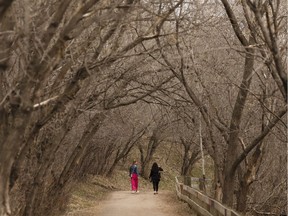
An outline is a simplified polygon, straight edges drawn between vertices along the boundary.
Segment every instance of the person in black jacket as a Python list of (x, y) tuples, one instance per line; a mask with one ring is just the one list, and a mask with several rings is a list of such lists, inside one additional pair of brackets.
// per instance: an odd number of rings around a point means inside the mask
[(160, 167), (158, 165), (156, 162), (154, 162), (151, 169), (149, 177), (150, 180), (153, 184), (154, 195), (159, 193), (158, 192), (159, 182), (161, 178), (161, 176), (160, 172), (164, 170)]

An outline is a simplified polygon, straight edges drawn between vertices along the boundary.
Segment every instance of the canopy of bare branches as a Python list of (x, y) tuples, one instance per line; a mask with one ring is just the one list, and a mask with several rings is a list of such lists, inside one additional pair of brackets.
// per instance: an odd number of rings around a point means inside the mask
[(143, 177), (147, 177), (149, 168), (156, 152), (161, 152), (163, 158), (169, 159), (171, 151), (179, 154), (174, 169), (182, 175), (190, 175), (197, 161), (209, 157), (213, 162), (211, 179), (221, 185), (223, 196), (221, 202), (247, 214), (278, 214), (285, 209), (287, 201), (286, 191), (287, 179), (287, 8), (285, 0), (123, 0), (119, 1), (105, 0), (49, 0), (0, 0), (0, 215), (23, 215), (28, 216), (47, 215), (47, 209), (51, 209), (49, 214), (56, 215), (65, 207), (65, 198), (72, 182), (83, 179), (87, 174), (112, 176), (114, 169), (127, 166), (127, 159), (136, 152), (141, 165)]

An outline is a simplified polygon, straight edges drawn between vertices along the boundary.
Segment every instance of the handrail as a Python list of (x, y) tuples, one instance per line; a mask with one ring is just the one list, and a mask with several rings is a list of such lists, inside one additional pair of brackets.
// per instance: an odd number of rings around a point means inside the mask
[(175, 177), (176, 183), (176, 191), (178, 198), (188, 203), (194, 210), (198, 212), (198, 214), (205, 216), (211, 216), (215, 215), (220, 216), (242, 216), (241, 214), (217, 201), (208, 196), (196, 189), (183, 184), (184, 183), (180, 183), (178, 178), (177, 176)]

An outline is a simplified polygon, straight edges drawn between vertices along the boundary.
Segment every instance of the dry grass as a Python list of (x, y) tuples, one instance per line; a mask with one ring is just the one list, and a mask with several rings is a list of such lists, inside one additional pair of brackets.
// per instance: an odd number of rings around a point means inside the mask
[(165, 193), (164, 200), (167, 203), (169, 203), (169, 206), (173, 206), (174, 212), (175, 212), (177, 216), (196, 216), (197, 214), (190, 208), (188, 204), (184, 202), (179, 200), (177, 196), (175, 191), (170, 191), (167, 193)]
[(66, 212), (63, 216), (86, 216), (93, 215), (93, 212), (95, 212), (99, 206), (99, 203), (103, 200), (107, 199), (107, 197), (110, 191), (113, 190), (114, 186), (105, 178), (100, 176), (95, 176), (93, 177), (91, 176), (87, 178), (85, 182), (80, 182), (75, 184), (70, 197)]

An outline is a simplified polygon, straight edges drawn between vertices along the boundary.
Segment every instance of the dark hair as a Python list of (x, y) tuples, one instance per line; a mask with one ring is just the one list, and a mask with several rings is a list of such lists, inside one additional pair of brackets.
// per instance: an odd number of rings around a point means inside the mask
[(158, 165), (155, 161), (152, 166), (152, 170), (156, 170), (157, 169), (158, 171)]

